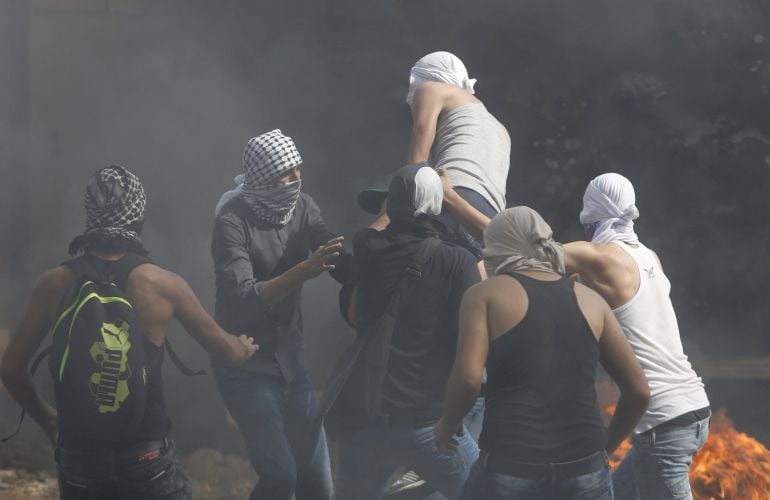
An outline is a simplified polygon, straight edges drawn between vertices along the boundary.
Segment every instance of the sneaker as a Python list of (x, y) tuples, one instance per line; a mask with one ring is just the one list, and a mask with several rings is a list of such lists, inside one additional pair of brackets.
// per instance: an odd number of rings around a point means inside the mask
[(402, 475), (402, 476), (391, 483), (386, 490), (385, 495), (387, 496), (418, 488), (427, 483), (413, 471), (408, 471)]

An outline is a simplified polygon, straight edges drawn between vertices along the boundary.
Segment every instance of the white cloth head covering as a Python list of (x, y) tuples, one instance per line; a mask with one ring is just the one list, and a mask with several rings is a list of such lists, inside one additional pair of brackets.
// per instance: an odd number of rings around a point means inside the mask
[(564, 273), (564, 250), (561, 244), (553, 240), (551, 228), (535, 210), (525, 206), (519, 206), (504, 210), (494, 217), (484, 232), (484, 241), (483, 258), (487, 272), (490, 276), (515, 271), (547, 271)]
[(431, 166), (424, 166), (417, 171), (415, 178), (414, 203), (415, 211), (415, 215), (423, 214), (428, 215), (439, 215), (442, 209), (443, 197), (443, 188), (441, 180), (436, 171)]
[(441, 180), (436, 171), (425, 162), (407, 165), (396, 171), (389, 186), (386, 209), (388, 214), (392, 220), (405, 218), (409, 219), (423, 215), (434, 216), (440, 214), (443, 201), (443, 188)]
[(474, 94), (474, 86), (477, 81), (476, 79), (470, 79), (466, 68), (462, 61), (456, 56), (448, 52), (442, 51), (431, 53), (418, 60), (411, 69), (408, 94), (406, 98), (406, 102), (411, 105), (417, 86), (425, 82), (441, 82), (453, 85)]
[(635, 204), (635, 191), (630, 181), (622, 175), (615, 173), (605, 173), (592, 180), (586, 189), (583, 199), (583, 209), (580, 214), (580, 222), (585, 225), (594, 225), (591, 241), (595, 243), (608, 243), (614, 241), (620, 241), (635, 244), (639, 241), (633, 227), (633, 220), (639, 216), (639, 212)]

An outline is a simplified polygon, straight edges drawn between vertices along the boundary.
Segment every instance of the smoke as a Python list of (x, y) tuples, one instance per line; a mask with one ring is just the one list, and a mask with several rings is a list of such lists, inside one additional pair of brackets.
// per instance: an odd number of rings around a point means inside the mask
[[(112, 1), (82, 2), (69, 8), (48, 0), (34, 3), (28, 19), (27, 49), (1, 43), (2, 82), (10, 82), (0, 101), (3, 144), (28, 144), (27, 148), (0, 151), (8, 235), (2, 272), (7, 283), (0, 326), (14, 324), (37, 274), (64, 259), (67, 242), (83, 229), (82, 189), (92, 171), (115, 162), (139, 174), (148, 196), (144, 241), (158, 263), (186, 277), (209, 310), (213, 310), (214, 283), (209, 247), (215, 202), (239, 171), (241, 152), (249, 137), (277, 127), (294, 138), (303, 157), (303, 188), (317, 200), (330, 227), (350, 238), (368, 220), (354, 205), (360, 188), (385, 185), (389, 173), (405, 163), (411, 118), (404, 102), (410, 65), (428, 51), (450, 50), (462, 58), (477, 83), (478, 95), (510, 131), (513, 145), (508, 203), (530, 205), (542, 213), (563, 241), (581, 237), (577, 217), (583, 188), (591, 177), (606, 171), (619, 171), (635, 182), (641, 215), (637, 232), (659, 253), (673, 284), (683, 335), (708, 354), (768, 352), (770, 341), (761, 333), (768, 322), (769, 272), (762, 255), (770, 242), (770, 227), (760, 219), (770, 209), (766, 187), (770, 171), (770, 120), (766, 111), (770, 84), (768, 4), (760, 0), (663, 2), (603, 1), (524, 1), (394, 0), (387, 2)], [(165, 372), (169, 411), (184, 450), (203, 445), (239, 446), (237, 435), (224, 425), (224, 411), (211, 379), (185, 379), (171, 368)], [(338, 351), (352, 334), (336, 313), (336, 285), (325, 276), (307, 285), (304, 296), (308, 366), (320, 386)], [(190, 365), (207, 366), (206, 355), (175, 325), (169, 337)], [(0, 24), (3, 39), (19, 40), (20, 2), (6, 1), (7, 22)]]

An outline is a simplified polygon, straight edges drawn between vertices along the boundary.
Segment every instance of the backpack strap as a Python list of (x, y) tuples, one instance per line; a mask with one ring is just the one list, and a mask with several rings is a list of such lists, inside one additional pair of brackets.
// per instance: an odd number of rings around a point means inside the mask
[(165, 348), (169, 355), (169, 357), (178, 370), (186, 376), (194, 376), (205, 375), (206, 371), (202, 369), (196, 370), (198, 371), (193, 370), (183, 363), (172, 347), (167, 337), (165, 337), (164, 344)]

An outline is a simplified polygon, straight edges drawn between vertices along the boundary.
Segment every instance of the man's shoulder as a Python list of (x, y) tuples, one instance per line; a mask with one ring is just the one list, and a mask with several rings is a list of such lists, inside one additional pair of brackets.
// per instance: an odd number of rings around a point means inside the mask
[(129, 276), (129, 281), (132, 286), (139, 286), (142, 288), (149, 287), (159, 291), (169, 287), (176, 286), (181, 277), (172, 271), (163, 268), (152, 262), (145, 262), (135, 267), (131, 272)]

